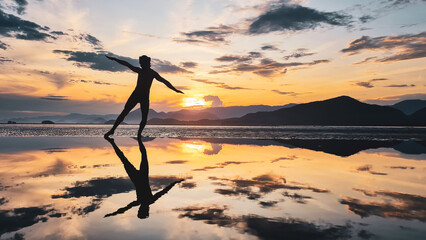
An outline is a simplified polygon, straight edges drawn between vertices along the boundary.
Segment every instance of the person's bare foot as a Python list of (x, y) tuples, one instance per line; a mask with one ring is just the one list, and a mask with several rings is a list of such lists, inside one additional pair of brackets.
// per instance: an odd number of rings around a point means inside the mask
[(104, 138), (106, 139), (111, 137), (110, 136), (114, 134), (114, 131), (111, 130), (109, 131), (108, 132), (104, 134)]

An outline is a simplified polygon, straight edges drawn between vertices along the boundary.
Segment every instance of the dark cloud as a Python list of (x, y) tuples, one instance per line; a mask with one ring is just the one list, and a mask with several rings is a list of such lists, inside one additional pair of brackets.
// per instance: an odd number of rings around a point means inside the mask
[(372, 21), (376, 19), (376, 17), (369, 15), (365, 15), (360, 17), (359, 16), (359, 21), (362, 23), (366, 23)]
[(347, 205), (349, 211), (362, 217), (377, 216), (387, 218), (396, 218), (408, 220), (412, 220), (416, 219), (423, 222), (426, 222), (426, 212), (424, 208), (424, 204), (426, 200), (424, 196), (387, 191), (367, 191), (360, 189), (353, 189), (360, 192), (369, 197), (381, 197), (381, 201), (374, 201), (362, 200), (350, 197), (344, 197), (338, 201), (342, 204)]
[(279, 50), (276, 46), (269, 44), (265, 44), (267, 45), (264, 45), (260, 48), (263, 50), (275, 50), (273, 51), (278, 50)]
[(31, 40), (41, 40), (45, 41), (53, 37), (49, 34), (45, 32), (50, 29), (47, 27), (43, 27), (33, 22), (21, 19), (22, 18), (3, 12), (0, 8), (0, 25), (1, 23), (0, 31), (0, 35), (6, 37), (13, 37), (18, 39)]
[(80, 34), (78, 37), (79, 40), (88, 42), (90, 44), (97, 49), (102, 49), (102, 45), (101, 41), (92, 35), (88, 34)]
[(233, 87), (228, 85), (224, 83), (212, 81), (204, 79), (190, 79), (197, 82), (199, 82), (207, 84), (214, 85), (219, 88), (230, 90), (251, 90), (253, 89), (242, 87)]
[(64, 31), (51, 31), (50, 33), (54, 35), (59, 36), (67, 35), (69, 34), (62, 32)]
[(6, 49), (10, 47), (11, 46), (1, 41), (0, 42), (0, 49), (6, 50)]
[(394, 36), (385, 36), (372, 38), (368, 36), (363, 36), (358, 39), (354, 40), (350, 42), (347, 48), (341, 50), (341, 52), (346, 53), (352, 55), (358, 54), (364, 51), (383, 52), (390, 53), (390, 56), (380, 57), (382, 58), (374, 57), (367, 58), (356, 64), (364, 63), (369, 61), (382, 62), (391, 62), (398, 61), (421, 58), (426, 57), (426, 31), (418, 34), (406, 34)]
[(276, 162), (281, 161), (285, 160), (283, 161), (293, 160), (297, 159), (297, 156), (293, 155), (292, 156), (284, 157), (277, 158), (271, 161), (271, 163), (275, 163)]
[(281, 6), (275, 7), (267, 11), (255, 19), (250, 25), (248, 30), (250, 34), (258, 34), (267, 33), (275, 31), (298, 31), (308, 29), (314, 29), (324, 24), (336, 26), (348, 26), (350, 23), (351, 17), (342, 13), (336, 12), (323, 12), (310, 8), (297, 5), (282, 4)]
[(391, 166), (388, 168), (395, 169), (404, 169), (402, 170), (408, 169), (412, 169), (410, 170), (415, 169), (415, 167), (409, 166)]
[(165, 162), (167, 164), (184, 164), (188, 162), (187, 160), (174, 160)]
[(184, 68), (193, 68), (198, 66), (198, 63), (189, 61), (187, 62), (181, 62), (180, 65)]
[(376, 79), (372, 79), (367, 81), (363, 81), (355, 82), (355, 85), (361, 86), (367, 88), (372, 88), (374, 87), (373, 82), (380, 81), (384, 81), (389, 79), (385, 78), (374, 78)]
[(265, 77), (269, 77), (283, 74), (287, 72), (287, 68), (292, 67), (311, 66), (323, 63), (327, 63), (331, 60), (315, 60), (311, 62), (298, 62), (282, 63), (266, 58), (260, 59), (260, 63), (255, 64), (241, 63), (234, 64), (230, 66), (218, 66), (215, 68), (223, 68), (220, 70), (214, 70), (209, 73), (212, 74), (225, 73), (234, 72), (241, 73), (245, 72), (249, 72)]
[(289, 60), (291, 58), (300, 58), (302, 57), (314, 55), (316, 53), (310, 52), (308, 52), (308, 50), (304, 48), (299, 48), (289, 55), (287, 55), (283, 57), (285, 60)]
[(293, 92), (292, 91), (288, 92), (277, 90), (272, 90), (270, 91), (274, 92), (278, 94), (285, 95), (290, 95), (294, 96), (298, 94), (297, 93)]
[(0, 197), (0, 206), (3, 205), (9, 201), (5, 198), (3, 197), (2, 197)]
[[(187, 218), (196, 221), (201, 221), (210, 225), (216, 225), (222, 227), (234, 228), (243, 233), (247, 233), (251, 235), (256, 236), (260, 239), (283, 239), (283, 235), (287, 239), (335, 239), (350, 238), (351, 226), (348, 225), (344, 226), (328, 224), (324, 225), (323, 226), (293, 218), (271, 218), (255, 215), (245, 215), (235, 216), (227, 214), (228, 209), (227, 206), (214, 206), (201, 207), (199, 206), (191, 206), (173, 209), (174, 211), (181, 212), (178, 218)], [(268, 202), (263, 202), (267, 205), (272, 204)]]
[[(229, 161), (225, 161), (227, 162), (219, 163), (218, 163), (214, 166), (207, 166), (203, 168), (197, 169), (192, 170), (195, 171), (205, 171), (213, 169), (222, 168), (223, 168), (229, 165), (237, 165), (241, 164), (250, 163), (250, 162)], [(222, 149), (222, 145), (221, 144), (217, 144), (219, 147), (218, 146), (216, 150), (214, 146), (213, 149), (206, 153), (204, 154), (211, 155), (216, 154)]]
[(372, 170), (372, 165), (365, 165), (358, 167), (356, 170), (360, 172), (367, 172), (374, 175), (387, 175), (387, 173), (377, 172)]
[(417, 85), (413, 84), (391, 84), (393, 85), (388, 85), (384, 87), (400, 88), (410, 87), (414, 87)]
[[(126, 57), (116, 55), (110, 52), (103, 51), (93, 52), (72, 51), (62, 50), (53, 50), (54, 53), (62, 54), (66, 56), (65, 60), (69, 61), (74, 62), (76, 66), (90, 68), (94, 70), (107, 71), (116, 72), (120, 72), (129, 70), (128, 68), (106, 58), (105, 55), (118, 58), (128, 62), (135, 66), (139, 66), (138, 60)], [(167, 61), (163, 61), (158, 59), (151, 59), (153, 69), (161, 73), (192, 73)]]
[(89, 83), (97, 85), (117, 85), (119, 84), (115, 84), (107, 82), (101, 81), (85, 80), (84, 79), (78, 80), (72, 80), (74, 79), (70, 80), (69, 82), (74, 83)]
[(210, 143), (212, 149), (205, 149), (203, 152), (203, 154), (208, 155), (215, 155), (219, 153), (222, 149), (222, 144), (212, 143)]
[(273, 207), (279, 202), (277, 201), (261, 201), (258, 203), (262, 206), (260, 207), (267, 208)]
[(9, 232), (13, 232), (21, 229), (25, 227), (31, 226), (41, 221), (46, 221), (48, 218), (47, 214), (51, 213), (54, 210), (46, 206), (40, 207), (31, 207), (15, 208), (11, 210), (0, 210), (0, 236), (5, 233)]
[(15, 2), (17, 6), (16, 9), (17, 13), (21, 15), (25, 13), (26, 8), (28, 4), (27, 0), (14, 0), (14, 2)]
[(185, 38), (180, 38), (174, 39), (174, 41), (179, 42), (198, 44), (222, 44), (226, 44), (228, 43), (225, 38), (226, 37), (237, 31), (233, 27), (224, 25), (221, 25), (217, 27), (208, 27), (207, 29), (203, 30), (194, 31), (188, 32), (182, 32), (181, 35)]
[(65, 101), (70, 100), (66, 97), (68, 96), (59, 96), (53, 95), (49, 95), (45, 97), (40, 97), (40, 99), (48, 100), (59, 101)]
[(215, 193), (227, 196), (243, 196), (250, 200), (258, 200), (260, 205), (261, 204), (259, 199), (263, 198), (267, 194), (274, 191), (279, 190), (287, 190), (281, 195), (284, 197), (289, 198), (295, 201), (295, 202), (304, 204), (306, 199), (311, 199), (312, 197), (296, 193), (289, 193), (286, 191), (290, 190), (294, 191), (301, 190), (306, 190), (318, 193), (328, 193), (329, 191), (325, 189), (322, 189), (299, 183), (297, 184), (288, 184), (285, 178), (265, 174), (254, 177), (251, 179), (236, 179), (216, 178), (211, 180), (217, 181), (217, 185), (224, 186), (228, 186), (228, 188), (221, 188), (215, 189)]
[(4, 57), (0, 56), (0, 64), (1, 64), (5, 62), (14, 62), (12, 60)]
[(179, 186), (186, 189), (192, 189), (196, 187), (198, 185), (194, 182), (190, 182), (187, 181), (179, 183)]
[(206, 96), (203, 97), (203, 98), (206, 102), (210, 102), (212, 103), (211, 107), (219, 107), (223, 106), (223, 103), (218, 96), (208, 95)]
[(97, 198), (93, 198), (88, 205), (83, 207), (72, 207), (71, 210), (72, 213), (80, 216), (84, 216), (90, 213), (95, 211), (95, 210), (99, 209), (102, 203), (102, 199)]
[(249, 52), (249, 54), (247, 55), (225, 55), (218, 58), (215, 58), (216, 61), (223, 62), (228, 62), (241, 63), (245, 62), (249, 63), (253, 60), (262, 57), (262, 54), (258, 52)]
[[(105, 178), (94, 178), (90, 180), (84, 181), (78, 181), (70, 187), (66, 187), (63, 189), (64, 193), (52, 195), (52, 198), (70, 198), (91, 197), (98, 198), (98, 199), (110, 197), (114, 194), (129, 192), (135, 189), (134, 184), (128, 178), (120, 177), (109, 177)], [(171, 183), (181, 179), (174, 176), (150, 176), (150, 185), (152, 190), (155, 191), (160, 190), (167, 186)]]

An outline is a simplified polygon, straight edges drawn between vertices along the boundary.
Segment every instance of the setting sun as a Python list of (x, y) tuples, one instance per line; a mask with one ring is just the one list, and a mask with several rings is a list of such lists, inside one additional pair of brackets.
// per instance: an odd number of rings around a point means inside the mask
[(199, 96), (190, 97), (183, 99), (182, 107), (192, 108), (205, 108), (210, 107), (212, 103), (208, 101), (204, 101), (206, 100), (201, 95)]

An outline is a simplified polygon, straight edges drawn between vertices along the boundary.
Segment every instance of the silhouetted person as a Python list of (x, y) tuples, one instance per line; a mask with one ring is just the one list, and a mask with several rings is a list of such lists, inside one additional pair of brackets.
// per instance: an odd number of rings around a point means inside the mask
[(139, 57), (139, 61), (141, 68), (136, 67), (125, 61), (113, 57), (105, 56), (109, 59), (117, 62), (127, 67), (138, 74), (137, 84), (135, 89), (130, 96), (127, 101), (123, 110), (117, 118), (113, 126), (104, 136), (107, 137), (113, 134), (116, 129), (120, 123), (124, 120), (125, 116), (135, 107), (137, 103), (141, 103), (140, 104), (142, 115), (142, 119), (139, 128), (138, 132), (138, 136), (141, 135), (142, 131), (147, 123), (147, 119), (149, 110), (149, 97), (151, 85), (154, 78), (163, 83), (168, 87), (178, 93), (183, 93), (182, 91), (178, 90), (169, 82), (165, 79), (160, 76), (157, 72), (151, 69), (151, 58), (145, 55)]
[(139, 147), (141, 154), (141, 160), (140, 169), (138, 170), (132, 165), (124, 155), (122, 151), (117, 146), (112, 138), (106, 138), (111, 144), (120, 160), (121, 160), (128, 175), (130, 179), (135, 186), (136, 190), (136, 194), (137, 200), (134, 201), (112, 213), (105, 215), (105, 217), (114, 216), (118, 214), (121, 214), (133, 207), (140, 205), (138, 212), (138, 217), (142, 219), (149, 217), (149, 206), (158, 200), (162, 196), (168, 192), (174, 185), (184, 180), (183, 179), (173, 182), (166, 187), (162, 190), (153, 195), (151, 189), (149, 182), (149, 168), (146, 149), (142, 141), (140, 135), (137, 139), (138, 141)]

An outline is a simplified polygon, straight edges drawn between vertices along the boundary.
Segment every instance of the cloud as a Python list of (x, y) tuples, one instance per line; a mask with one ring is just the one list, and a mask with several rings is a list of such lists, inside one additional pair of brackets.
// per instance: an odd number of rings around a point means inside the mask
[(26, 8), (28, 4), (27, 0), (14, 0), (14, 2), (15, 2), (17, 6), (16, 9), (17, 13), (21, 15), (25, 13)]
[(239, 87), (233, 87), (228, 85), (224, 83), (212, 81), (204, 79), (190, 79), (193, 81), (199, 82), (207, 84), (214, 85), (219, 88), (230, 90), (252, 90), (251, 88)]
[(376, 37), (372, 38), (368, 36), (363, 36), (349, 43), (348, 47), (341, 50), (341, 52), (346, 53), (352, 55), (358, 54), (364, 51), (377, 52), (385, 52), (390, 55), (382, 57), (373, 57), (367, 58), (360, 62), (355, 64), (359, 64), (371, 61), (378, 62), (391, 62), (407, 60), (421, 58), (426, 57), (426, 31), (418, 34), (407, 34), (392, 36), (386, 36)]
[(165, 162), (167, 164), (184, 164), (189, 161), (186, 160), (174, 160)]
[(369, 197), (382, 197), (381, 201), (374, 201), (362, 200), (350, 197), (344, 197), (338, 201), (342, 204), (347, 205), (349, 211), (363, 217), (367, 217), (373, 215), (386, 218), (396, 218), (408, 220), (412, 220), (416, 219), (423, 222), (426, 222), (426, 213), (424, 210), (424, 203), (426, 200), (424, 196), (387, 191), (367, 191), (360, 189), (355, 189), (353, 190), (358, 191)]
[(376, 81), (384, 81), (389, 79), (386, 78), (374, 78), (376, 79), (372, 79), (367, 81), (362, 81), (356, 82), (353, 84), (367, 88), (372, 88), (375, 86), (372, 83)]
[[(248, 215), (228, 215), (228, 206), (218, 206), (214, 205), (208, 206), (201, 206), (196, 205), (173, 209), (175, 211), (180, 212), (179, 218), (187, 218), (196, 221), (201, 221), (210, 225), (216, 225), (221, 227), (234, 228), (243, 233), (247, 233), (257, 237), (260, 239), (283, 239), (283, 235), (287, 239), (333, 239), (350, 238), (350, 225), (343, 226), (330, 224), (320, 225), (293, 218), (271, 218), (252, 214)], [(274, 205), (274, 202), (263, 202), (263, 206), (270, 206)]]
[(208, 27), (207, 29), (203, 30), (194, 31), (186, 32), (182, 32), (181, 35), (184, 38), (178, 38), (174, 39), (174, 41), (179, 42), (197, 44), (215, 44), (213, 45), (222, 44), (226, 44), (229, 42), (224, 39), (228, 36), (237, 31), (233, 27), (225, 25), (220, 25), (217, 27)]
[(331, 61), (325, 59), (321, 60), (316, 60), (309, 62), (294, 62), (284, 63), (278, 62), (274, 60), (266, 58), (262, 58), (258, 64), (241, 63), (237, 63), (230, 66), (218, 66), (215, 68), (223, 68), (220, 70), (216, 70), (210, 71), (210, 74), (227, 73), (232, 72), (241, 73), (245, 72), (249, 72), (265, 77), (270, 77), (287, 73), (287, 68), (292, 67), (311, 66), (323, 63), (327, 63)]
[(271, 161), (271, 163), (275, 163), (276, 162), (286, 160), (284, 161), (293, 160), (297, 159), (297, 156), (293, 155), (292, 156), (284, 157), (277, 158)]
[(83, 79), (79, 80), (75, 80), (71, 79), (70, 81), (69, 79), (69, 82), (74, 83), (82, 83), (86, 84), (89, 83), (97, 85), (118, 85), (120, 84), (116, 84), (102, 81), (85, 80)]
[(181, 62), (180, 65), (184, 68), (193, 68), (198, 66), (198, 63), (189, 61), (187, 62)]
[(393, 85), (388, 85), (384, 87), (400, 88), (410, 87), (414, 87), (417, 85), (411, 84), (391, 84)]
[(72, 170), (70, 168), (71, 164), (67, 163), (63, 160), (59, 159), (57, 159), (55, 163), (51, 166), (47, 168), (47, 169), (43, 171), (33, 175), (35, 177), (47, 177), (53, 175), (53, 176), (57, 175), (66, 174), (72, 173)]
[(179, 183), (179, 186), (182, 188), (188, 189), (192, 189), (196, 187), (198, 185), (194, 182), (190, 182), (187, 181)]
[(278, 90), (271, 90), (271, 91), (281, 95), (289, 95), (294, 96), (298, 95), (297, 93), (290, 91), (291, 92), (286, 92)]
[(10, 47), (11, 46), (1, 41), (0, 42), (0, 49), (6, 50), (6, 49)]
[(34, 40), (38, 41), (41, 40), (45, 41), (53, 36), (45, 32), (50, 29), (47, 27), (43, 27), (33, 22), (21, 19), (22, 18), (3, 12), (0, 8), (0, 20), (1, 26), (0, 31), (0, 35), (6, 37), (13, 37), (17, 39), (30, 40)]
[(358, 167), (356, 170), (359, 172), (367, 172), (374, 175), (387, 175), (387, 173), (378, 172), (374, 171), (372, 171), (372, 165), (365, 165)]
[(49, 206), (44, 206), (40, 207), (28, 207), (16, 208), (9, 210), (0, 210), (0, 236), (8, 232), (13, 232), (29, 226), (31, 226), (41, 221), (46, 221), (48, 218), (47, 214), (52, 213), (53, 209), (49, 208)]
[(250, 200), (258, 200), (260, 205), (261, 204), (259, 199), (263, 198), (267, 194), (273, 192), (277, 190), (288, 190), (281, 196), (289, 198), (295, 201), (295, 202), (305, 204), (305, 199), (309, 199), (313, 197), (297, 194), (293, 194), (286, 192), (289, 190), (295, 191), (300, 190), (307, 190), (318, 193), (328, 193), (330, 190), (313, 187), (305, 184), (297, 183), (299, 184), (288, 184), (285, 178), (275, 176), (267, 174), (263, 174), (249, 179), (244, 179), (240, 178), (236, 179), (218, 178), (209, 178), (220, 182), (213, 183), (221, 186), (228, 186), (228, 188), (221, 188), (215, 189), (215, 193), (217, 193), (226, 196), (243, 196)]
[(100, 99), (84, 101), (68, 99), (67, 97), (63, 96), (50, 95), (42, 97), (14, 94), (0, 94), (0, 115), (5, 118), (10, 118), (22, 116), (28, 116), (28, 114), (21, 114), (22, 111), (45, 112), (58, 112), (96, 114), (108, 114), (119, 111), (123, 108), (123, 103), (118, 103)]
[(218, 96), (208, 95), (206, 96), (204, 96), (203, 99), (207, 102), (212, 102), (211, 108), (212, 107), (220, 107), (224, 104), (223, 103)]
[[(213, 169), (223, 168), (229, 165), (237, 165), (242, 164), (249, 163), (251, 162), (246, 162), (230, 161), (226, 161), (228, 162), (218, 163), (214, 166), (207, 166), (203, 168), (197, 169), (192, 170), (195, 171), (205, 171)], [(222, 149), (222, 145), (218, 144), (219, 148), (217, 152), (210, 153), (212, 152), (210, 152), (204, 154), (211, 155), (216, 154)], [(212, 151), (215, 151), (214, 146)], [(213, 144), (212, 145), (213, 147)]]
[(250, 25), (248, 30), (249, 34), (261, 34), (276, 31), (297, 31), (309, 29), (314, 29), (322, 25), (343, 26), (348, 26), (350, 23), (351, 17), (342, 13), (336, 12), (323, 12), (310, 8), (297, 5), (284, 4), (279, 6), (273, 7), (255, 19)]
[(280, 50), (275, 46), (270, 44), (266, 44), (262, 46), (261, 49), (264, 50), (271, 50), (275, 51), (276, 50)]
[(407, 94), (403, 95), (387, 96), (381, 97), (374, 99), (369, 99), (362, 101), (364, 102), (372, 104), (389, 105), (391, 105), (404, 100), (415, 99), (417, 99), (426, 100), (426, 94), (422, 93), (417, 93), (413, 94)]
[(14, 62), (12, 60), (4, 57), (0, 56), (0, 64), (1, 64), (5, 62)]
[[(135, 66), (139, 66), (138, 60), (113, 54), (113, 53), (105, 51), (91, 52), (76, 51), (60, 50), (55, 50), (52, 52), (59, 54), (65, 55), (67, 61), (75, 62), (74, 63), (76, 66), (89, 68), (94, 70), (116, 72), (120, 72), (129, 70), (128, 68), (114, 61), (112, 61), (105, 57), (105, 55), (118, 58), (122, 60), (126, 61)], [(158, 59), (151, 59), (152, 67), (157, 71), (161, 73), (192, 73), (167, 61), (163, 61)]]
[(311, 52), (307, 52), (307, 49), (303, 48), (299, 48), (289, 55), (287, 55), (283, 57), (285, 60), (289, 60), (291, 58), (300, 58), (302, 57), (314, 55), (316, 53)]
[[(102, 45), (101, 41), (92, 35), (88, 34), (81, 34), (77, 36), (78, 39), (82, 41), (86, 41), (87, 42), (97, 49), (102, 49)], [(58, 35), (62, 35), (64, 34), (60, 34)]]

